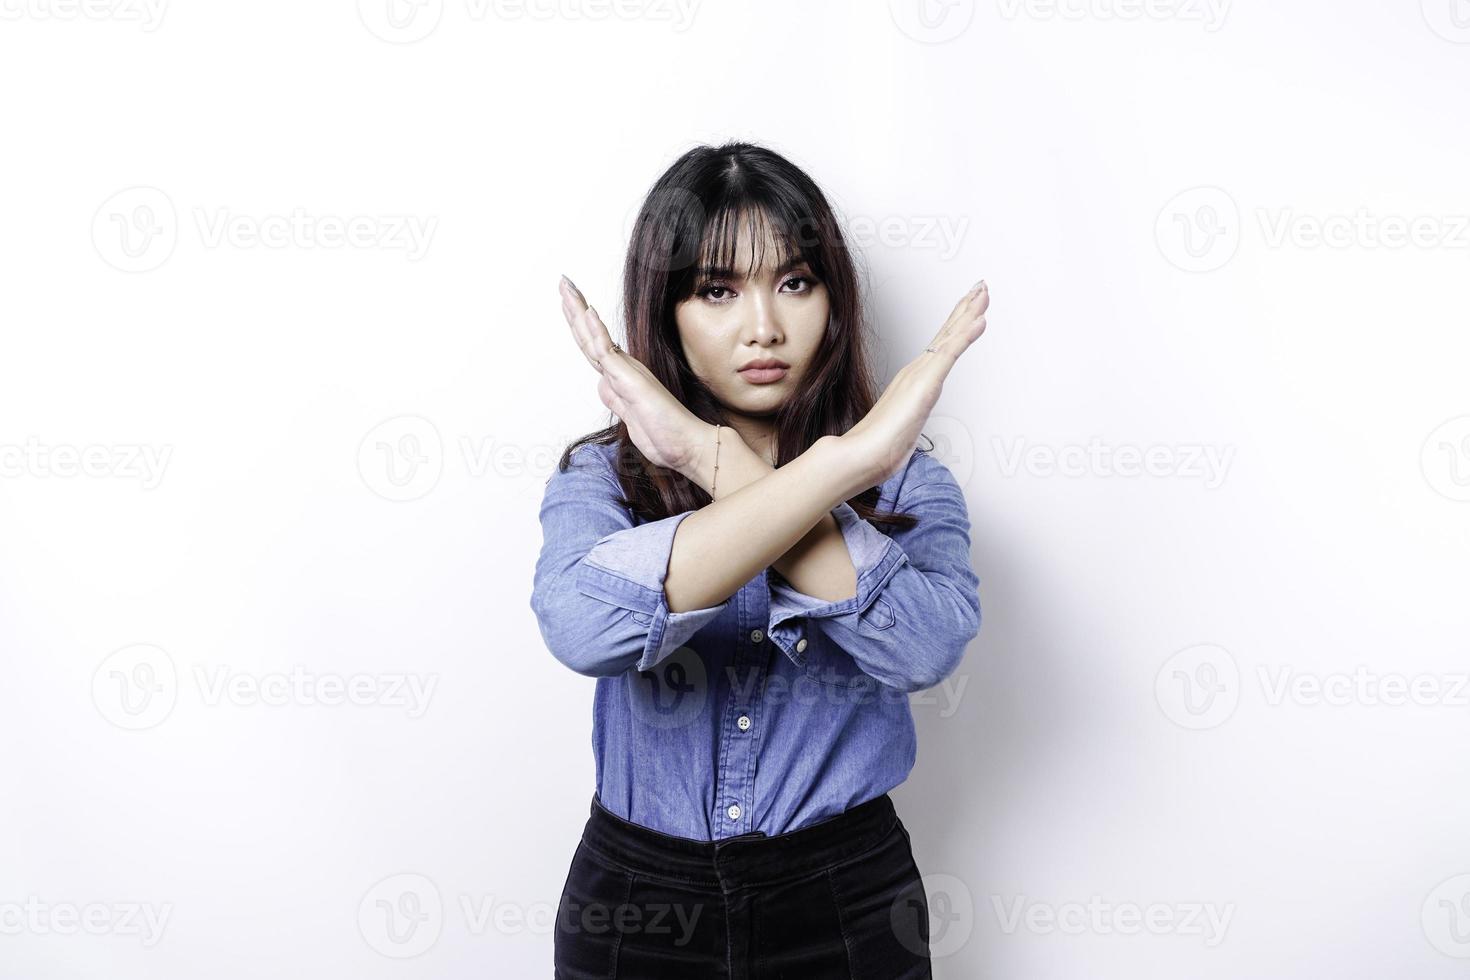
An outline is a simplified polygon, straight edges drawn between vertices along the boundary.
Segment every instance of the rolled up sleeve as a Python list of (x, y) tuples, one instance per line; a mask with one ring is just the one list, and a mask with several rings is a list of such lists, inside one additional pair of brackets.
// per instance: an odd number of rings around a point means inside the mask
[(896, 509), (918, 516), (917, 526), (886, 535), (845, 503), (833, 509), (858, 577), (854, 596), (834, 601), (822, 600), (799, 592), (774, 569), (770, 569), (771, 611), (768, 632), (790, 659), (804, 667), (805, 653), (796, 649), (804, 619), (852, 657), (860, 669), (885, 685), (912, 692), (936, 685), (953, 673), (980, 627), (979, 583), (970, 558), (970, 524), (964, 495), (948, 468), (925, 452), (915, 456), (906, 473)]
[(566, 471), (556, 470), (548, 480), (540, 511), (544, 542), (535, 569), (531, 602), (543, 638), (552, 655), (575, 672), (590, 676), (614, 676), (632, 668), (646, 671), (665, 659), (724, 610), (730, 600), (702, 609), (670, 612), (664, 588), (675, 531), (692, 510), (635, 526), (629, 510), (619, 502), (623, 493), (607, 460), (595, 447), (579, 447)]

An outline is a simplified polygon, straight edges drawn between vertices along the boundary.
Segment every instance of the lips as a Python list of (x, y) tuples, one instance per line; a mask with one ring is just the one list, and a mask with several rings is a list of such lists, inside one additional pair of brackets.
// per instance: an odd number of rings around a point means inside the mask
[(740, 369), (739, 374), (749, 382), (757, 384), (766, 384), (781, 380), (789, 371), (789, 366), (777, 359), (771, 358), (765, 358), (752, 361)]

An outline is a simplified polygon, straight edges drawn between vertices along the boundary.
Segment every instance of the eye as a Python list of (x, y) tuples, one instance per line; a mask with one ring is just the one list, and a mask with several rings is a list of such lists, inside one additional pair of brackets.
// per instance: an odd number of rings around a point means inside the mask
[(783, 282), (783, 287), (794, 284), (803, 284), (804, 288), (792, 290), (790, 292), (801, 293), (805, 293), (810, 292), (816, 283), (814, 279), (804, 276), (794, 276)]
[[(696, 291), (697, 295), (711, 302), (718, 303), (726, 302), (724, 295), (732, 292), (729, 288), (719, 283), (712, 283), (704, 286)], [(715, 297), (716, 293), (722, 294)]]

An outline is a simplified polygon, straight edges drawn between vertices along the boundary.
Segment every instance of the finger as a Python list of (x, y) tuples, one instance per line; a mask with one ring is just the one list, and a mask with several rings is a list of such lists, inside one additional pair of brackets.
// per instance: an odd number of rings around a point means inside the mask
[(946, 375), (961, 355), (984, 333), (988, 323), (986, 314), (980, 311), (989, 304), (976, 299), (972, 301), (970, 309), (963, 315), (941, 329), (925, 350), (915, 359), (917, 367), (921, 370), (927, 367), (938, 368)]
[(583, 309), (588, 305), (585, 297), (577, 286), (566, 276), (562, 275), (559, 285), (560, 290), (565, 300), (577, 311)]
[(946, 326), (964, 315), (975, 301), (977, 296), (984, 292), (987, 288), (983, 279), (974, 284), (958, 301), (944, 324)]
[(559, 285), (563, 311), (578, 347), (593, 369), (601, 372), (595, 340), (595, 332), (588, 323), (586, 314), (589, 308), (582, 293), (568, 278), (563, 275)]
[(990, 294), (987, 284), (982, 279), (962, 302), (930, 342), (930, 347), (939, 347), (957, 334), (964, 334), (973, 329), (977, 321), (982, 321), (989, 306)]
[(588, 340), (590, 355), (602, 370), (606, 368), (609, 357), (617, 357), (621, 352), (615, 350), (610, 332), (593, 306), (587, 306), (580, 319)]

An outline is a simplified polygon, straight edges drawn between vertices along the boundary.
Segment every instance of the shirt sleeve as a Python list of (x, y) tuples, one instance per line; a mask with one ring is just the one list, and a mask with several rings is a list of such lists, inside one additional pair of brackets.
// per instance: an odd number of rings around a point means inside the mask
[(857, 574), (856, 594), (843, 600), (821, 600), (798, 591), (773, 568), (770, 572), (771, 601), (768, 633), (789, 658), (804, 667), (806, 643), (796, 644), (805, 620), (852, 657), (860, 669), (885, 685), (912, 692), (938, 684), (956, 670), (970, 641), (978, 634), (981, 619), (977, 577), (970, 560), (970, 522), (963, 492), (947, 467), (927, 453), (918, 453), (906, 472), (896, 509), (919, 517), (915, 527), (886, 534), (844, 502), (833, 510)]
[(663, 588), (676, 527), (692, 510), (635, 526), (630, 511), (619, 502), (623, 493), (608, 462), (593, 445), (576, 449), (566, 471), (555, 469), (547, 482), (539, 514), (544, 539), (535, 570), (530, 603), (546, 646), (558, 660), (576, 672), (589, 676), (613, 676), (634, 668), (641, 671), (655, 667), (725, 609), (730, 600), (702, 609), (670, 612)]

